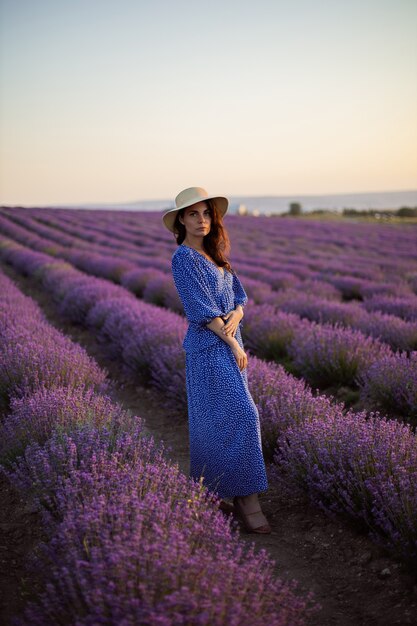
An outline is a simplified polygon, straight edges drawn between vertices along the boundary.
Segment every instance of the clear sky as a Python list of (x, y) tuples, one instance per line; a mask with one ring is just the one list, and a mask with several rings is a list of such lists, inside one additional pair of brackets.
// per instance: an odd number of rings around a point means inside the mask
[(182, 188), (201, 185), (213, 193), (233, 195), (281, 195), (417, 189), (417, 0), (100, 0), (1, 0), (0, 63), (0, 202), (4, 204), (35, 204), (132, 201), (143, 199), (173, 198)]

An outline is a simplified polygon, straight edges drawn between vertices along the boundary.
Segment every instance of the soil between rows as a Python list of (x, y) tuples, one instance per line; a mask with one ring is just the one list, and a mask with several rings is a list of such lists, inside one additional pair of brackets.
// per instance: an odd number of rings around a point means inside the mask
[[(343, 519), (333, 519), (312, 505), (302, 496), (288, 496), (269, 480), (269, 490), (259, 496), (263, 510), (273, 530), (271, 535), (259, 536), (241, 531), (241, 540), (255, 543), (257, 549), (266, 548), (276, 563), (275, 570), (277, 577), (298, 580), (300, 594), (313, 591), (322, 608), (310, 621), (311, 626), (370, 626), (417, 625), (417, 579), (400, 561), (369, 540), (365, 534)], [(104, 345), (99, 344), (87, 330), (59, 318), (49, 295), (41, 291), (31, 278), (21, 276), (9, 266), (1, 262), (0, 267), (17, 285), (21, 291), (38, 302), (49, 322), (83, 347), (108, 373), (114, 385), (109, 395), (126, 409), (143, 418), (149, 433), (170, 448), (169, 456), (187, 474), (189, 469), (188, 429), (186, 416), (173, 419), (171, 412), (163, 407), (155, 391), (127, 379), (119, 363), (109, 358)], [(0, 622), (7, 624), (12, 616), (23, 608), (29, 593), (33, 592), (30, 581), (25, 577), (24, 566), (27, 556), (41, 536), (32, 512), (25, 505), (7, 484), (4, 480), (0, 485), (3, 505), (0, 516)]]

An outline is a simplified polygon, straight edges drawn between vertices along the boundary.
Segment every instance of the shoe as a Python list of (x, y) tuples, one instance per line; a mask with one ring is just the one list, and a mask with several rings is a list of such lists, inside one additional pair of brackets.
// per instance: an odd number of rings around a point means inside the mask
[(227, 502), (223, 500), (221, 500), (219, 505), (219, 509), (224, 512), (228, 514), (231, 514), (235, 512), (235, 508), (234, 505)]
[(269, 534), (273, 531), (268, 523), (255, 528), (252, 528), (249, 524), (247, 517), (256, 513), (262, 512), (260, 509), (251, 513), (245, 513), (239, 503), (236, 496), (233, 500), (235, 510), (238, 514), (242, 521), (247, 531), (262, 534)]

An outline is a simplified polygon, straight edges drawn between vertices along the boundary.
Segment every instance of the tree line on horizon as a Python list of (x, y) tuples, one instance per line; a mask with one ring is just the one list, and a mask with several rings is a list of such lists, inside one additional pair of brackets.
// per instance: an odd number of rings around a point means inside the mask
[[(417, 207), (412, 207), (404, 206), (398, 209), (388, 209), (384, 210), (371, 208), (367, 209), (343, 208), (341, 215), (346, 216), (375, 216), (382, 213), (384, 216), (409, 217), (417, 217)], [(289, 204), (289, 209), (287, 213), (281, 214), (282, 215), (298, 216), (304, 214), (303, 209), (301, 204), (297, 202), (293, 202)], [(310, 214), (321, 214), (334, 212), (334, 210), (328, 209), (322, 209), (318, 208), (308, 212)]]

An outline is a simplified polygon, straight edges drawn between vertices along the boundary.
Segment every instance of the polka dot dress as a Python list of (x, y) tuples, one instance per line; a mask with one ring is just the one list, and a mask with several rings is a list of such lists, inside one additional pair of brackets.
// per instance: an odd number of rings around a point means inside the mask
[[(259, 413), (248, 388), (247, 370), (240, 371), (231, 347), (205, 325), (215, 317), (223, 317), (239, 304), (246, 305), (248, 298), (237, 275), (221, 268), (191, 247), (181, 244), (172, 255), (172, 274), (189, 324), (183, 344), (186, 355), (186, 385), (188, 408), (190, 455), (190, 476), (197, 480), (203, 477), (203, 484), (223, 498), (248, 495), (266, 490), (268, 486), (264, 460), (262, 453)], [(235, 335), (239, 345), (243, 348), (240, 322)]]

